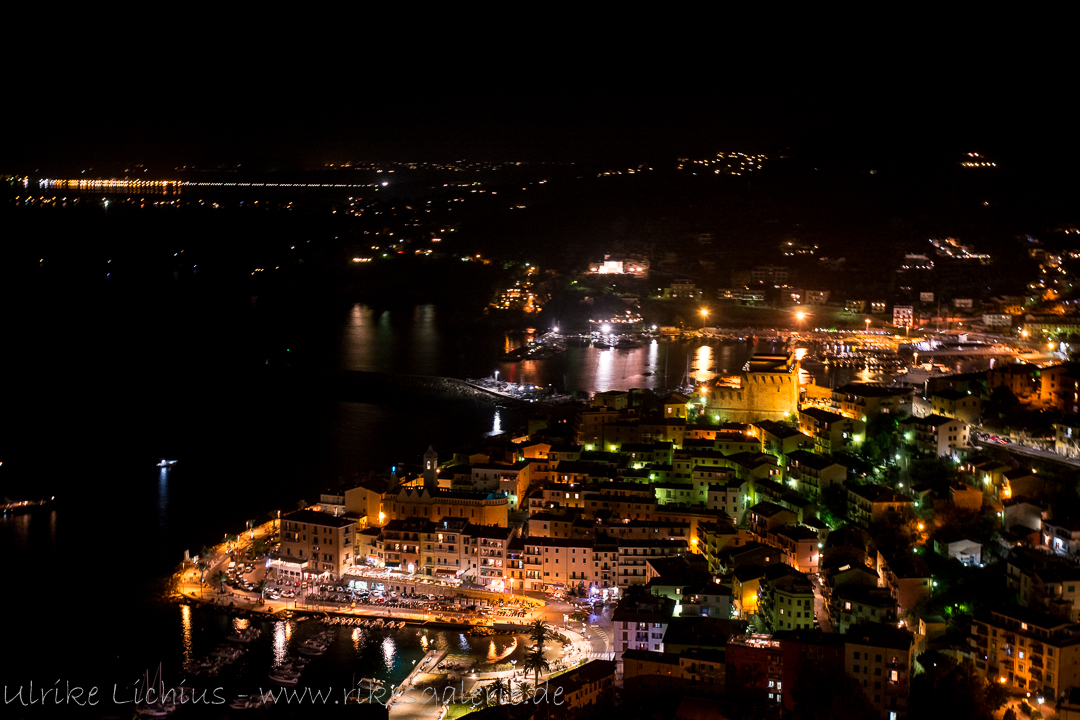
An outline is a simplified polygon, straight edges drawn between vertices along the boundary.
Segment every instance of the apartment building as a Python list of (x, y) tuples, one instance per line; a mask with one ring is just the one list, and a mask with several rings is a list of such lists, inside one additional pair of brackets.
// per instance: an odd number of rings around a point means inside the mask
[(812, 584), (808, 576), (785, 564), (777, 563), (764, 568), (764, 577), (760, 584), (758, 607), (758, 614), (769, 631), (812, 629), (814, 621), (815, 596)]
[(996, 610), (973, 620), (969, 643), (975, 653), (975, 670), (992, 682), (1000, 682), (1012, 691), (1037, 693), (1049, 698), (1058, 698), (1067, 688), (1080, 686), (1080, 627), (1066, 619), (1026, 608), (1015, 608), (1010, 610)]
[(900, 423), (898, 428), (905, 443), (914, 446), (917, 451), (941, 457), (952, 457), (957, 456), (970, 447), (969, 428), (963, 421), (938, 415), (930, 415), (923, 418), (909, 418)]
[(814, 438), (816, 453), (820, 455), (830, 455), (835, 452), (855, 452), (860, 448), (865, 438), (866, 424), (862, 419), (849, 418), (837, 413), (819, 408), (803, 408), (799, 414), (799, 426), (802, 433)]
[(907, 716), (911, 677), (913, 670), (915, 643), (911, 633), (897, 628), (881, 625), (868, 624), (850, 628), (845, 637), (845, 672), (860, 683), (865, 697), (884, 720), (899, 720)]
[(798, 492), (811, 498), (818, 499), (822, 492), (836, 483), (841, 483), (847, 478), (848, 468), (829, 457), (801, 450), (797, 450), (788, 454), (786, 458), (787, 463), (785, 475), (787, 483)]
[(647, 650), (657, 652), (664, 652), (664, 636), (671, 621), (675, 606), (675, 602), (669, 598), (639, 594), (623, 600), (616, 608), (612, 618), (613, 638), (617, 661), (623, 663), (622, 653), (628, 650)]
[(279, 560), (290, 561), (300, 566), (304, 574), (340, 576), (353, 565), (355, 556), (354, 535), (356, 520), (319, 511), (304, 509), (285, 515), (281, 520), (281, 545), (278, 555)]
[(932, 414), (959, 420), (968, 424), (974, 424), (978, 422), (982, 413), (982, 401), (980, 397), (971, 393), (950, 389), (934, 392), (930, 397)]
[(843, 416), (867, 422), (871, 422), (881, 415), (886, 415), (898, 417), (912, 414), (914, 392), (914, 388), (900, 388), (868, 383), (849, 383), (832, 391), (832, 404)]
[(689, 540), (644, 539), (620, 541), (618, 545), (617, 568), (617, 585), (622, 589), (637, 585), (644, 585), (647, 581), (646, 561), (650, 558), (684, 555), (689, 552)]

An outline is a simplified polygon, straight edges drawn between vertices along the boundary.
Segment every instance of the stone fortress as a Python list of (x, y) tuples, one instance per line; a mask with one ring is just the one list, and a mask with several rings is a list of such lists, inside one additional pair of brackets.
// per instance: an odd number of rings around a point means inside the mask
[(799, 364), (793, 353), (781, 354), (755, 354), (744, 366), (740, 375), (715, 379), (708, 390), (706, 411), (710, 416), (717, 415), (724, 421), (745, 423), (760, 419), (785, 420), (798, 411), (799, 389)]

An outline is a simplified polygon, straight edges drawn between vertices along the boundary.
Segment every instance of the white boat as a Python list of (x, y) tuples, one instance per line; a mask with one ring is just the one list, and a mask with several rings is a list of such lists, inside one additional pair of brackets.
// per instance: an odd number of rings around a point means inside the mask
[(385, 681), (372, 678), (362, 678), (360, 682), (357, 685), (358, 689), (365, 693), (376, 692), (385, 685)]
[(253, 627), (248, 627), (227, 637), (226, 639), (231, 642), (244, 643), (249, 643), (258, 638), (261, 634), (261, 629)]
[(163, 458), (157, 463), (157, 467), (164, 468), (170, 467), (176, 464), (179, 461), (172, 459), (173, 460)]
[(274, 699), (272, 693), (267, 693), (264, 695), (257, 694), (247, 697), (238, 697), (229, 704), (231, 708), (240, 710), (251, 709), (259, 709), (264, 707), (273, 703)]
[(298, 684), (300, 677), (300, 672), (284, 670), (280, 669), (271, 670), (268, 676), (271, 681), (284, 686), (292, 687)]

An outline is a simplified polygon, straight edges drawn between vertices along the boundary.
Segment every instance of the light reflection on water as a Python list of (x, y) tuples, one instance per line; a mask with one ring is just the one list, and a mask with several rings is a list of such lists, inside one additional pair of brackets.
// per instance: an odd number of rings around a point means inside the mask
[(251, 622), (247, 619), (238, 617), (233, 619), (233, 627), (234, 631), (239, 632), (248, 628)]
[(169, 488), (168, 482), (169, 474), (169, 468), (164, 467), (159, 470), (158, 493), (157, 505), (158, 517), (157, 530), (163, 535), (165, 534), (168, 522)]
[(597, 351), (596, 366), (596, 390), (600, 391), (604, 391), (612, 389), (616, 380), (616, 354), (614, 349), (606, 349)]
[(693, 370), (692, 377), (698, 383), (703, 383), (715, 377), (715, 373), (711, 371), (713, 364), (713, 348), (708, 345), (702, 345), (695, 354), (693, 362)]
[(395, 663), (395, 656), (397, 651), (395, 639), (388, 635), (383, 639), (382, 648), (384, 663), (388, 672), (393, 670)]
[(193, 637), (192, 612), (190, 605), (183, 604), (181, 608), (182, 638), (183, 654), (183, 661), (186, 663), (193, 660), (192, 641)]
[(517, 650), (518, 645), (516, 637), (512, 637), (510, 643), (499, 649), (494, 639), (490, 642), (487, 655), (487, 661), (491, 663), (495, 663), (500, 661), (512, 654)]
[(460, 633), (458, 637), (459, 637), (459, 645), (460, 649), (466, 651), (470, 650), (470, 646), (467, 638), (464, 633)]
[(274, 662), (275, 666), (282, 663), (287, 659), (287, 654), (288, 642), (291, 635), (291, 629), (290, 624), (286, 621), (276, 621), (272, 631), (272, 647)]
[(362, 629), (357, 627), (352, 630), (351, 635), (351, 639), (355, 650), (359, 653), (361, 645), (361, 640), (363, 639), (364, 633)]

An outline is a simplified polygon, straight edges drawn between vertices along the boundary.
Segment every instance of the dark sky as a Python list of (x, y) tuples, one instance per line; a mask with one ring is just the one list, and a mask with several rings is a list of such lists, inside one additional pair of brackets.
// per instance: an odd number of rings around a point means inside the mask
[(9, 78), (4, 105), (16, 112), (18, 131), (0, 139), (0, 171), (31, 172), (34, 165), (74, 167), (142, 163), (164, 169), (180, 164), (249, 163), (266, 166), (317, 166), (325, 162), (428, 159), (661, 161), (679, 155), (730, 149), (767, 150), (796, 146), (858, 153), (870, 148), (901, 153), (938, 144), (1037, 153), (1075, 151), (1075, 140), (1059, 95), (1068, 93), (1063, 65), (1013, 67), (1002, 76), (999, 63), (939, 56), (884, 66), (860, 55), (841, 55), (826, 63), (794, 53), (764, 58), (710, 49), (656, 60), (622, 52), (592, 53), (589, 58), (554, 55), (461, 54), (445, 46), (431, 52), (409, 48), (319, 55), (276, 45), (272, 52), (175, 53), (166, 61), (79, 68), (66, 61), (36, 64), (34, 72)]

